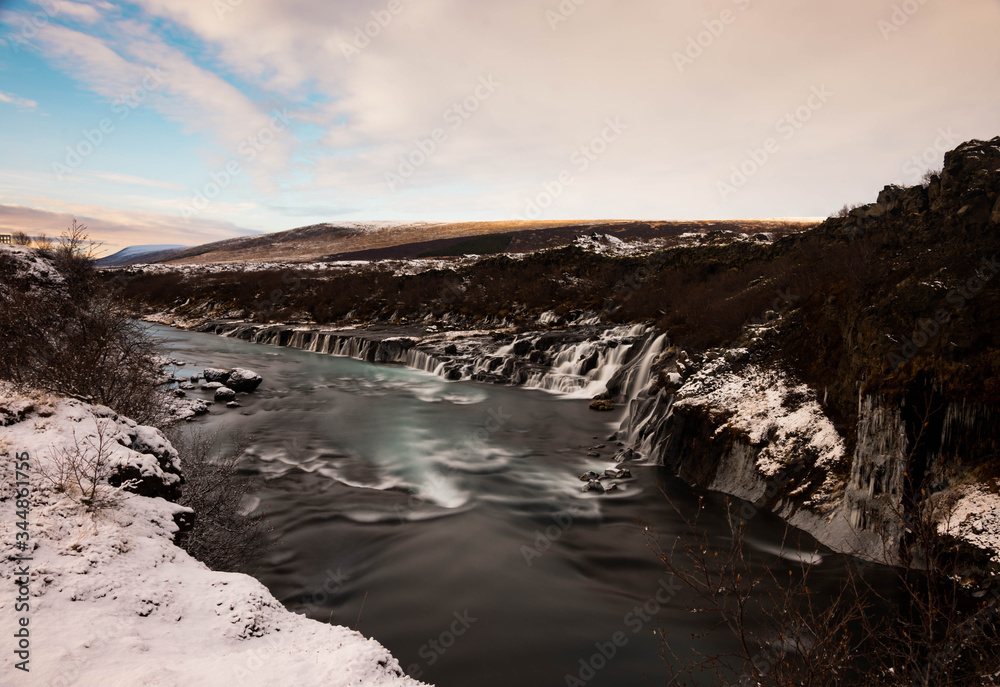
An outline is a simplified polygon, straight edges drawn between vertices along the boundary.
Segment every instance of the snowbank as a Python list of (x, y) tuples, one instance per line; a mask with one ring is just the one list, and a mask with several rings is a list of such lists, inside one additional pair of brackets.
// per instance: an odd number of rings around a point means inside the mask
[[(402, 674), (397, 661), (380, 644), (346, 628), (325, 625), (287, 611), (257, 580), (244, 575), (213, 572), (174, 544), (175, 516), (187, 510), (166, 500), (117, 491), (114, 506), (90, 513), (67, 493), (57, 493), (41, 474), (54, 468), (59, 450), (99, 440), (98, 426), (111, 441), (113, 464), (127, 465), (168, 485), (176, 482), (176, 453), (157, 430), (140, 426), (101, 407), (43, 395), (18, 395), (0, 384), (0, 462), (4, 479), (0, 487), (0, 589), (0, 672), (3, 684), (46, 687), (107, 685), (136, 686), (283, 685), (336, 687), (350, 685), (420, 685)], [(20, 618), (28, 618), (28, 673), (16, 667), (25, 658), (14, 653)], [(26, 531), (17, 525), (24, 513), (15, 493), (15, 481), (31, 483)], [(28, 566), (27, 590), (20, 587), (25, 581), (20, 566)], [(26, 551), (17, 550), (18, 542), (27, 542)], [(27, 470), (23, 469), (24, 453), (29, 455)]]

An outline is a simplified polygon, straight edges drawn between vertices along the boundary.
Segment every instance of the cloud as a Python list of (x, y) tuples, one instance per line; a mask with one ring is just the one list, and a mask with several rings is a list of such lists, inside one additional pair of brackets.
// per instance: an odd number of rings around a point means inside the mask
[(130, 175), (110, 172), (91, 172), (88, 176), (107, 181), (156, 188), (175, 190), (183, 190), (184, 187), (176, 183), (152, 180)]
[(195, 245), (255, 233), (226, 222), (202, 221), (186, 225), (169, 215), (151, 212), (116, 211), (103, 207), (72, 204), (56, 210), (16, 205), (0, 204), (0, 233), (23, 231), (33, 236), (44, 234), (56, 238), (75, 219), (88, 227), (90, 238), (102, 244), (100, 254), (110, 254), (132, 245), (166, 244)]
[(32, 111), (36, 110), (38, 104), (36, 101), (0, 91), (0, 102), (12, 104), (16, 106), (19, 110), (26, 111)]
[[(1000, 69), (1000, 53), (993, 38), (1000, 27), (1000, 2), (969, 0), (959, 8), (928, 2), (887, 40), (878, 23), (891, 17), (892, 7), (864, 0), (806, 4), (793, 0), (705, 0), (695, 3), (526, 0), (401, 0), (401, 12), (388, 12), (389, 2), (135, 0), (128, 13), (105, 10), (102, 25), (50, 26), (40, 34), (46, 54), (90, 88), (111, 100), (137, 86), (149, 67), (162, 69), (167, 78), (146, 103), (189, 133), (205, 135), (203, 174), (191, 186), (201, 189), (247, 143), (275, 107), (287, 107), (296, 124), (245, 165), (252, 188), (231, 188), (210, 212), (262, 205), (291, 218), (290, 206), (342, 209), (358, 218), (511, 218), (567, 169), (573, 179), (545, 212), (550, 217), (702, 218), (819, 214), (870, 196), (885, 182), (898, 179), (907, 160), (933, 142), (938, 128), (952, 126), (965, 138), (995, 136), (1000, 93), (984, 87)], [(776, 135), (776, 123), (805, 104), (813, 87), (825, 87), (836, 95), (804, 122), (739, 192), (724, 200), (717, 188), (751, 152)], [(629, 129), (585, 166), (575, 163), (611, 118), (625, 122)], [(439, 128), (447, 134), (393, 192), (385, 179), (409, 158), (416, 159)], [(480, 79), (493, 76), (502, 86), (453, 125), (454, 108), (470, 99)]]

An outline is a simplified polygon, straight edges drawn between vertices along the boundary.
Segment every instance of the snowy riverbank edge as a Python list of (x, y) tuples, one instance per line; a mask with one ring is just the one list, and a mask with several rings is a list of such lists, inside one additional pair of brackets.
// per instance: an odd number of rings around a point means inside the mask
[(212, 571), (174, 544), (175, 516), (187, 509), (165, 500), (117, 490), (112, 506), (91, 512), (66, 493), (58, 493), (42, 474), (52, 472), (61, 450), (99, 442), (98, 426), (110, 440), (112, 462), (134, 466), (146, 478), (175, 482), (176, 452), (156, 429), (141, 426), (102, 407), (42, 394), (20, 395), (0, 383), (0, 539), (2, 592), (0, 596), (0, 684), (30, 687), (110, 686), (313, 685), (332, 687), (351, 685), (417, 687), (421, 684), (405, 676), (398, 663), (380, 644), (346, 628), (327, 625), (287, 611), (260, 582), (249, 576)]

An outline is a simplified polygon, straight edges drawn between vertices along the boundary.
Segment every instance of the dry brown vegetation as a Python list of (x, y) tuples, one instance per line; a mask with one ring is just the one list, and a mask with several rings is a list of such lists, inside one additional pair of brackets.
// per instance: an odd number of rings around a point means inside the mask
[(625, 239), (636, 238), (647, 240), (653, 238), (673, 239), (684, 232), (707, 232), (718, 230), (754, 234), (763, 232), (782, 235), (817, 225), (815, 220), (771, 220), (727, 220), (638, 222), (621, 220), (601, 221), (504, 221), (448, 223), (421, 223), (388, 227), (366, 232), (334, 225), (316, 225), (278, 233), (230, 239), (188, 249), (164, 262), (171, 264), (192, 264), (250, 262), (301, 262), (324, 259), (331, 256), (348, 257), (355, 253), (395, 249), (400, 255), (386, 255), (378, 257), (400, 257), (409, 254), (403, 247), (413, 244), (450, 241), (497, 234), (513, 234), (514, 240), (510, 247), (510, 252), (525, 252), (568, 245), (577, 235), (595, 232), (613, 234)]

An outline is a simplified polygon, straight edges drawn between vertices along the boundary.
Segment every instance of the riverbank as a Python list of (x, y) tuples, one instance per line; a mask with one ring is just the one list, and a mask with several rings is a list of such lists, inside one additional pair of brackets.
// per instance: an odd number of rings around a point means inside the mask
[(7, 553), (1, 576), (7, 593), (0, 600), (0, 623), (15, 640), (14, 651), (5, 651), (0, 665), (5, 684), (47, 687), (102, 684), (219, 685), (392, 685), (416, 687), (419, 683), (404, 676), (397, 662), (379, 644), (345, 628), (326, 625), (287, 611), (259, 582), (249, 576), (211, 571), (172, 542), (190, 511), (163, 498), (138, 494), (104, 484), (97, 486), (97, 498), (82, 504), (81, 484), (66, 474), (69, 461), (104, 459), (109, 475), (125, 467), (137, 470), (147, 493), (171, 494), (181, 482), (175, 451), (157, 430), (137, 425), (103, 407), (43, 394), (17, 394), (9, 386), (0, 386), (4, 480), (0, 490), (0, 544)]

